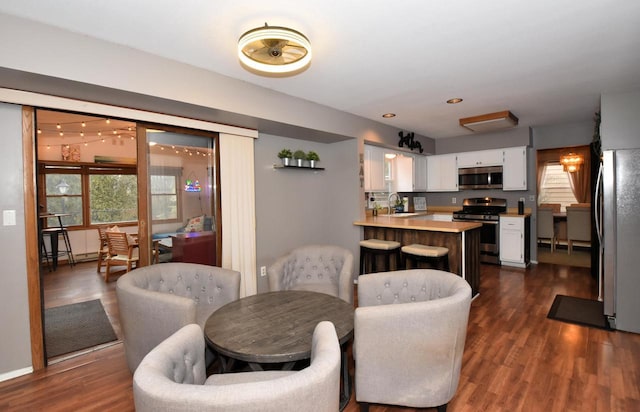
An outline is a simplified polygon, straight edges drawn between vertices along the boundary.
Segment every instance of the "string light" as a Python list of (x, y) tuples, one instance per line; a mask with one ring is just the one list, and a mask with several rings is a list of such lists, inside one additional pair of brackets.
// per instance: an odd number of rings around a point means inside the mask
[[(111, 125), (111, 119), (107, 118), (95, 118), (93, 117), (89, 120), (85, 119), (80, 121), (48, 123), (38, 123), (37, 132), (46, 142), (47, 137), (55, 139), (54, 134), (60, 137), (66, 138), (64, 143), (57, 144), (43, 143), (40, 147), (46, 147), (46, 150), (50, 150), (54, 147), (65, 148), (69, 149), (73, 145), (82, 145), (86, 147), (94, 143), (107, 143), (101, 130), (94, 131), (97, 127), (93, 129), (88, 127), (91, 123), (104, 122)], [(157, 144), (158, 149), (152, 149), (159, 151), (164, 151), (169, 148), (175, 151), (175, 154), (192, 157), (195, 156), (211, 157), (213, 153), (209, 150), (200, 148), (178, 147), (174, 144), (168, 145)], [(118, 121), (116, 128), (112, 129), (113, 143), (116, 144), (115, 136), (120, 140), (120, 145), (124, 144), (123, 138), (129, 137), (129, 140), (136, 141), (136, 134), (135, 125), (121, 125), (126, 121)], [(69, 141), (69, 135), (72, 141), (74, 136), (81, 140), (77, 142)]]

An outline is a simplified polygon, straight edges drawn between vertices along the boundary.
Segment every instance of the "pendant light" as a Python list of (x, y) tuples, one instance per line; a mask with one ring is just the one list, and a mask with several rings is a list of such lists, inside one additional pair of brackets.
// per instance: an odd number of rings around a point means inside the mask
[(562, 164), (564, 172), (577, 172), (580, 168), (580, 167), (584, 162), (584, 157), (580, 154), (578, 154), (571, 152), (568, 154), (560, 157), (560, 163)]
[(265, 22), (265, 26), (249, 30), (241, 36), (238, 43), (238, 56), (242, 64), (248, 68), (259, 72), (276, 74), (291, 73), (300, 71), (308, 66), (312, 57), (310, 41), (302, 34), (297, 31), (284, 27), (268, 26)]

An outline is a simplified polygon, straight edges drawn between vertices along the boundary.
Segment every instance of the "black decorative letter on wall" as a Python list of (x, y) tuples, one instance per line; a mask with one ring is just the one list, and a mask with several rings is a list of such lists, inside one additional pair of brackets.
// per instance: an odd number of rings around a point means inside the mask
[(408, 135), (404, 136), (402, 131), (398, 133), (398, 134), (400, 138), (399, 143), (399, 147), (403, 148), (403, 145), (405, 145), (413, 151), (414, 149), (418, 149), (419, 153), (423, 153), (423, 149), (420, 142), (418, 141), (414, 141), (414, 133), (412, 132), (406, 134)]

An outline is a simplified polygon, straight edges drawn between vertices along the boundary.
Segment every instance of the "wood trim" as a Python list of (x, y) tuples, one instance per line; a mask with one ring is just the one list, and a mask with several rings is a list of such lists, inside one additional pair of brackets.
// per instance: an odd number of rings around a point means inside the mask
[(222, 234), (223, 230), (222, 223), (221, 194), (220, 165), (220, 138), (219, 134), (215, 137), (214, 148), (215, 157), (214, 158), (215, 168), (214, 172), (215, 174), (214, 178), (216, 183), (216, 189), (213, 193), (213, 204), (212, 206), (215, 211), (216, 226), (216, 261), (215, 265), (222, 268), (222, 243), (223, 239)]
[(480, 115), (459, 119), (459, 123), (461, 126), (465, 126), (471, 123), (475, 123), (493, 120), (504, 119), (509, 118), (516, 126), (518, 123), (518, 118), (509, 111), (503, 111)]
[(136, 130), (137, 148), (137, 170), (138, 192), (138, 231), (139, 253), (139, 266), (148, 266), (151, 262), (150, 252), (151, 248), (150, 243), (150, 229), (151, 225), (147, 224), (151, 221), (151, 213), (149, 201), (150, 197), (150, 185), (148, 145), (147, 139), (146, 126), (138, 123)]
[(38, 224), (36, 169), (34, 137), (35, 111), (33, 107), (23, 106), (22, 111), (23, 172), (23, 173), (26, 252), (27, 279), (30, 329), (32, 364), (34, 372), (43, 369), (46, 365), (45, 357), (42, 316), (43, 316), (42, 297), (40, 278)]

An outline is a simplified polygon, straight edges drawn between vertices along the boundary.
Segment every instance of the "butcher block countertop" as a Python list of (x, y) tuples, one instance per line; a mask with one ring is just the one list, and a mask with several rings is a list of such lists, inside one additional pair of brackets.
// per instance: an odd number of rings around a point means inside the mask
[(378, 216), (368, 216), (362, 220), (356, 221), (353, 224), (357, 226), (383, 227), (387, 228), (417, 230), (439, 232), (459, 233), (478, 228), (483, 224), (476, 222), (455, 222), (432, 220), (426, 220), (409, 217), (390, 217), (387, 215), (380, 215)]

